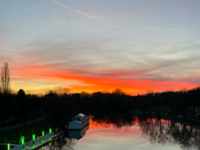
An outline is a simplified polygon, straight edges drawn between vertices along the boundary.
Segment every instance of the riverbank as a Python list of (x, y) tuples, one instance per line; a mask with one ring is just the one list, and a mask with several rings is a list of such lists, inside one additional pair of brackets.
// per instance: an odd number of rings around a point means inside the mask
[[(33, 124), (33, 121), (31, 120), (29, 120), (29, 121), (24, 124), (25, 123), (19, 123), (11, 125), (8, 125), (4, 127), (0, 127), (0, 132), (3, 131), (4, 131), (16, 128), (23, 126), (24, 126), (28, 125)], [(50, 117), (37, 117), (39, 118), (35, 118), (34, 121), (34, 123), (35, 123), (39, 122), (48, 118)]]
[[(162, 119), (172, 121), (176, 123), (186, 124), (184, 125), (186, 125), (200, 130), (200, 120), (196, 119), (186, 118), (186, 122), (185, 120), (184, 122), (182, 118), (178, 118), (178, 117), (175, 119), (171, 117), (170, 116), (165, 114), (161, 114), (160, 119)], [(143, 115), (141, 111), (140, 113), (137, 109), (137, 111), (128, 111), (126, 112), (131, 113), (137, 115)], [(157, 115), (155, 114), (151, 114), (147, 113), (147, 117), (150, 117), (157, 118)]]

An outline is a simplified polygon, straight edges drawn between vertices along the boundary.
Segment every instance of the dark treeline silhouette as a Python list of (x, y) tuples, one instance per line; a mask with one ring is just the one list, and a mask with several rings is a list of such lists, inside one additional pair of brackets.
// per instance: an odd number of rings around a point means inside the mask
[(138, 109), (144, 116), (151, 115), (155, 115), (159, 118), (164, 114), (169, 115), (172, 119), (176, 118), (180, 114), (184, 121), (188, 118), (193, 118), (197, 115), (200, 110), (200, 87), (194, 89), (186, 91), (156, 93), (149, 93), (147, 94), (134, 96), (126, 95), (122, 90), (118, 89), (110, 93), (106, 93), (98, 92), (90, 94), (85, 92), (73, 94), (65, 93), (60, 93), (55, 90), (54, 91), (50, 91), (43, 96), (39, 96), (30, 94), (26, 94), (21, 88), (16, 94), (4, 94), (0, 93), (1, 107), (0, 112), (1, 110), (1, 120), (5, 120), (9, 118), (17, 115), (18, 117), (20, 116), (22, 121), (25, 121), (28, 116), (32, 116), (33, 118), (38, 114), (43, 114), (52, 116), (54, 119), (60, 123), (64, 120), (68, 120), (74, 115), (81, 112), (88, 114), (91, 111), (103, 111), (107, 110), (130, 111), (137, 112)]
[(106, 93), (98, 92), (90, 94), (85, 92), (73, 94), (69, 94), (65, 93), (60, 94), (55, 91), (51, 91), (44, 96), (39, 98), (46, 103), (45, 104), (44, 110), (56, 118), (61, 121), (65, 116), (61, 117), (63, 113), (69, 114), (70, 117), (80, 112), (86, 113), (87, 114), (91, 111), (103, 111), (107, 110), (126, 111), (131, 111), (134, 113), (139, 113), (145, 115), (143, 116), (151, 115), (155, 116), (159, 118), (163, 116), (167, 116), (173, 118), (171, 119), (176, 119), (181, 116), (182, 120), (187, 122), (188, 118), (193, 119), (199, 119), (198, 114), (200, 110), (200, 87), (191, 90), (185, 91), (186, 90), (174, 92), (170, 91), (159, 93), (149, 93), (142, 95), (133, 96), (127, 95), (121, 90), (117, 89), (111, 93)]
[(40, 97), (36, 95), (26, 95), (24, 91), (25, 90), (20, 89), (16, 94), (9, 93), (5, 95), (4, 94), (0, 94), (0, 104), (1, 102), (0, 109), (0, 116), (1, 126), (2, 124), (4, 125), (16, 123), (20, 122), (25, 124), (28, 119), (30, 120), (31, 118), (34, 122), (34, 118), (37, 117), (41, 116), (42, 108), (42, 102)]

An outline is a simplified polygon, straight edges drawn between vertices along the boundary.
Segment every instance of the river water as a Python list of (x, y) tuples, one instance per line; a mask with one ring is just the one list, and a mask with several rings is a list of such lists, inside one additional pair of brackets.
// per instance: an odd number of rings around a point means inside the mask
[(138, 125), (134, 125), (128, 128), (116, 128), (116, 127), (112, 125), (108, 126), (101, 125), (97, 126), (93, 124), (89, 126), (89, 128), (84, 137), (78, 141), (77, 140), (77, 144), (74, 147), (75, 150), (112, 150), (110, 149), (117, 150), (124, 150), (122, 149), (131, 150), (177, 150), (181, 149), (179, 145), (177, 144), (171, 143), (161, 144), (155, 143), (151, 144), (148, 138), (145, 138), (145, 136)]
[(45, 149), (64, 149), (68, 150), (72, 149), (77, 150), (135, 150), (181, 150), (188, 149), (200, 150), (200, 130), (181, 124), (161, 119), (161, 120), (157, 119), (147, 118), (141, 118), (137, 116), (133, 116), (130, 118), (122, 119), (122, 117), (117, 117), (113, 119), (105, 117), (101, 118), (96, 118), (92, 117), (88, 128), (83, 131), (76, 131), (70, 132), (63, 136), (63, 140), (58, 140), (63, 142), (58, 146), (59, 144), (55, 142), (50, 146), (46, 146)]

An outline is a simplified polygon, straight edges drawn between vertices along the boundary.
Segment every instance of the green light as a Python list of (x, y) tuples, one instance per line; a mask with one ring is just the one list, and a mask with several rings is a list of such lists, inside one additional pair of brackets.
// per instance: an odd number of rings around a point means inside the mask
[(25, 142), (25, 137), (23, 136), (21, 140), (21, 144), (24, 144)]
[(51, 145), (51, 143), (48, 144)]
[(42, 136), (44, 136), (44, 131), (42, 131)]
[(42, 150), (45, 148), (43, 147), (42, 147)]
[(8, 142), (8, 150), (10, 150), (10, 144)]
[(32, 135), (32, 140), (35, 140), (35, 134)]
[(20, 146), (21, 145), (25, 143), (25, 138), (26, 137), (22, 136), (19, 141)]
[(51, 127), (50, 129), (49, 127), (49, 133), (53, 132), (52, 131)]

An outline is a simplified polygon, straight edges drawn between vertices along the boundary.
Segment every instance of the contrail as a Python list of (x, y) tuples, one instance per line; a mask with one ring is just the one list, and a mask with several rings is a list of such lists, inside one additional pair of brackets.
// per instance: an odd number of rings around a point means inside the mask
[[(50, 0), (56, 4), (72, 10), (77, 12), (91, 19), (93, 19), (103, 23), (110, 26), (114, 28), (118, 28), (116, 29), (124, 31), (120, 28), (124, 28), (124, 26), (116, 26), (111, 24), (107, 22), (94, 17), (88, 14), (87, 14), (75, 9), (68, 6), (60, 3), (54, 0)], [(189, 30), (174, 29), (157, 28), (142, 27), (129, 27), (132, 28), (139, 28), (143, 29), (156, 30), (164, 30), (179, 31), (183, 31), (181, 32), (186, 31), (187, 31)], [(170, 46), (160, 42), (154, 41), (155, 42), (160, 44), (164, 46), (165, 48), (170, 49), (175, 49)]]
[[(93, 19), (108, 25), (112, 27), (120, 29), (121, 28), (136, 28), (140, 29), (155, 30), (159, 30), (174, 31), (183, 31), (183, 32), (187, 31), (191, 31), (192, 30), (177, 29), (162, 28), (158, 28), (142, 27), (136, 27), (120, 26), (116, 26), (100, 19), (94, 17), (90, 15), (75, 9), (68, 6), (60, 3), (54, 0), (50, 0), (53, 2), (59, 5), (72, 10), (77, 12), (91, 19)], [(196, 31), (196, 32), (200, 32), (200, 31)]]
[(70, 7), (66, 5), (64, 5), (56, 1), (52, 0), (50, 1), (55, 2), (53, 3), (57, 4), (66, 8), (70, 9), (79, 13), (91, 19), (93, 19), (108, 25), (112, 27), (117, 28), (117, 27), (107, 22), (100, 19), (94, 17), (88, 14), (84, 13), (80, 11)]

